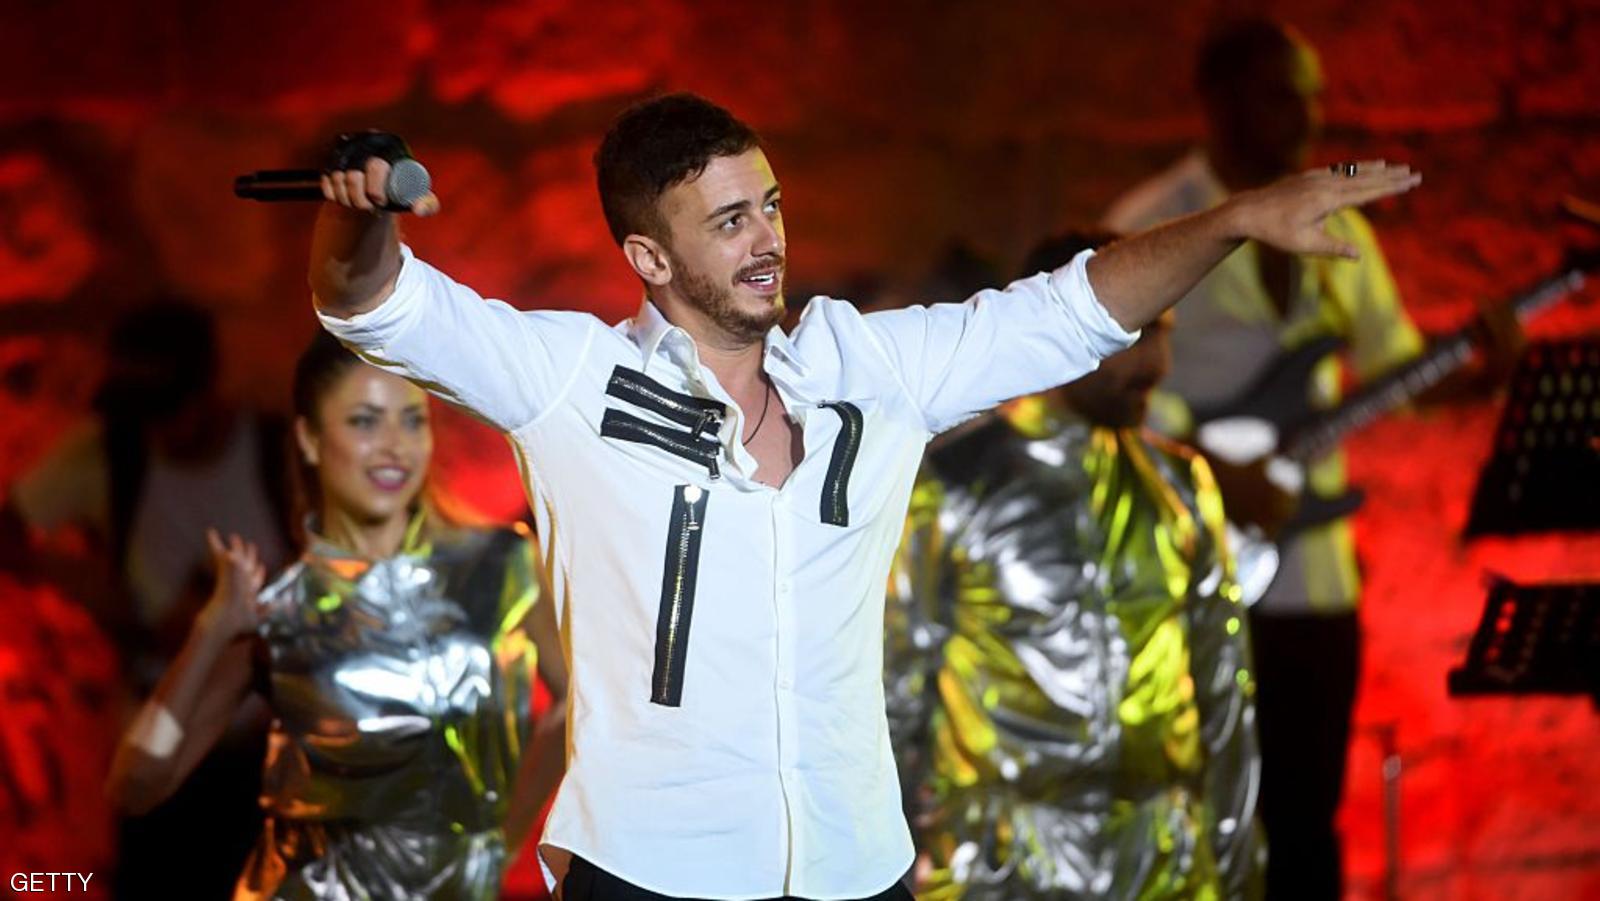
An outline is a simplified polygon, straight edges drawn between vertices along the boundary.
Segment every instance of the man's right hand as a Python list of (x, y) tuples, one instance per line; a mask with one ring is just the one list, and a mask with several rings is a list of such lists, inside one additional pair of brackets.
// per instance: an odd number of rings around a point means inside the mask
[[(392, 166), (390, 161), (410, 153), (398, 137), (378, 132), (340, 136), (321, 182), (322, 193), (328, 202), (322, 207), (313, 233), (308, 278), (318, 310), (336, 318), (346, 318), (372, 311), (393, 292), (401, 267), (400, 239), (396, 219), (388, 211), (387, 185)], [(410, 205), (416, 215), (430, 216), (439, 211), (438, 198), (432, 192)]]
[[(368, 158), (362, 167), (332, 171), (324, 175), (321, 180), (323, 195), (328, 201), (346, 208), (381, 214), (389, 202), (386, 191), (391, 165), (384, 159), (374, 156)], [(420, 216), (429, 216), (439, 212), (440, 204), (436, 195), (431, 192), (411, 205), (411, 212)]]

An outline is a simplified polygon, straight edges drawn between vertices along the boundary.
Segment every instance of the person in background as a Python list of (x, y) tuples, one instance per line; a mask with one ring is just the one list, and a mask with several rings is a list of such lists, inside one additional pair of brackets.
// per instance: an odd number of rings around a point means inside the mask
[[(919, 897), (989, 899), (1058, 898), (1243, 898), (1259, 896), (1264, 860), (1255, 816), (1259, 775), (1248, 632), (1226, 538), (1220, 497), (1203, 457), (1141, 429), (1149, 395), (1168, 367), (1169, 314), (1147, 325), (1133, 347), (1105, 359), (1097, 371), (1053, 390), (1019, 399), (934, 441), (913, 495), (906, 534), (891, 575), (885, 658), (891, 727), (919, 838)], [(1073, 234), (1044, 242), (1030, 254), (1023, 275), (1055, 269), (1109, 236)]]
[[(207, 537), (218, 576), (179, 656), (122, 740), (108, 784), (109, 795), (132, 812), (147, 810), (178, 789), (247, 697), (261, 697), (273, 716), (261, 795), (266, 825), (237, 885), (235, 898), (497, 898), (508, 849), (517, 849), (561, 775), (565, 672), (550, 602), (541, 599), (535, 550), (525, 530), (466, 528), (444, 521), (424, 495), (433, 445), (426, 396), (420, 389), (363, 362), (321, 332), (296, 366), (295, 433), (308, 509), (304, 555), (267, 586), (260, 551), (236, 535)], [(528, 727), (531, 683), (537, 669), (558, 700), (533, 733)]]
[[(1263, 762), (1262, 816), (1270, 846), (1269, 897), (1289, 899), (1339, 898), (1343, 875), (1335, 817), (1342, 792), (1359, 668), (1360, 640), (1357, 608), (1362, 586), (1348, 518), (1306, 528), (1285, 542), (1278, 577), (1250, 613), (1257, 665), (1259, 725)], [(1173, 366), (1155, 405), (1154, 425), (1167, 433), (1186, 437), (1194, 431), (1191, 409), (1227, 403), (1245, 392), (1280, 353), (1326, 335), (1344, 338), (1355, 377), (1366, 380), (1419, 354), (1424, 339), (1407, 316), (1374, 230), (1360, 211), (1347, 207), (1328, 216), (1326, 229), (1357, 252), (1353, 260), (1297, 255), (1249, 240), (1232, 252), (1184, 298), (1172, 336)], [(1207, 126), (1205, 145), (1116, 201), (1103, 220), (1111, 230), (1136, 230), (1204, 210), (1305, 168), (1322, 126), (1322, 70), (1316, 53), (1300, 32), (1275, 20), (1251, 18), (1215, 30), (1200, 49), (1195, 79)], [(1295, 514), (1295, 500), (1268, 481), (1264, 463), (1235, 467), (1213, 456), (1212, 463), (1232, 517), (1276, 534)], [(1483, 368), (1464, 370), (1428, 391), (1421, 403), (1472, 396), (1510, 371), (1521, 336), (1514, 319), (1502, 309), (1486, 309), (1481, 324), (1490, 344)], [(1309, 491), (1332, 498), (1345, 490), (1344, 456), (1337, 450), (1314, 462), (1306, 475)], [(1314, 372), (1311, 401), (1329, 407), (1340, 399), (1340, 360), (1330, 357)]]
[[(248, 538), (268, 566), (281, 566), (291, 545), (285, 455), (287, 428), (281, 418), (233, 404), (220, 392), (220, 358), (214, 318), (193, 301), (162, 298), (130, 308), (111, 325), (106, 346), (106, 368), (93, 400), (93, 415), (73, 429), (10, 487), (0, 517), (0, 566), (28, 580), (54, 585), (89, 611), (115, 644), (124, 674), (122, 705), (138, 706), (176, 653), (207, 593), (207, 523)], [(259, 709), (244, 707), (180, 793), (142, 816), (125, 818), (119, 823), (115, 890), (120, 897), (214, 896), (228, 889), (257, 832), (255, 807), (265, 730)]]

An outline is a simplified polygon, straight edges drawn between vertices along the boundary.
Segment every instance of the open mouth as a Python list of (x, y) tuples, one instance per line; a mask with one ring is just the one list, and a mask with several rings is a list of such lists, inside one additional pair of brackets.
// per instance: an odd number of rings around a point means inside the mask
[(397, 491), (403, 489), (409, 482), (411, 470), (400, 466), (387, 465), (369, 468), (366, 472), (367, 476), (374, 486), (383, 491)]
[(783, 271), (781, 267), (767, 267), (741, 274), (738, 279), (739, 283), (749, 288), (757, 294), (768, 295), (776, 294), (781, 286), (781, 280)]

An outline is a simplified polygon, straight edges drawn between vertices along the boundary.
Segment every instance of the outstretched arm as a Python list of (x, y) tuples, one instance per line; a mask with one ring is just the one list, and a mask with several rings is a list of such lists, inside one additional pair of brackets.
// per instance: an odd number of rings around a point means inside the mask
[(1284, 178), (1265, 187), (1236, 194), (1216, 208), (1187, 216), (1113, 243), (1088, 262), (1088, 277), (1096, 297), (1121, 327), (1138, 329), (1182, 298), (1201, 278), (1245, 240), (1255, 240), (1293, 254), (1357, 257), (1356, 247), (1332, 236), (1323, 228), (1328, 216), (1340, 209), (1357, 206), (1413, 189), (1422, 178), (1408, 167), (1379, 160), (1356, 163), (1354, 175), (1320, 169)]
[(223, 732), (250, 687), (251, 660), (249, 637), (257, 621), (257, 596), (265, 575), (254, 547), (233, 535), (225, 545), (215, 533), (207, 534), (219, 575), (211, 600), (197, 618), (184, 647), (119, 743), (107, 784), (107, 795), (121, 808), (136, 815), (152, 809), (174, 793)]
[(1221, 206), (1115, 242), (1095, 255), (1086, 252), (1055, 271), (1024, 277), (999, 290), (981, 291), (965, 302), (877, 312), (862, 317), (900, 387), (922, 414), (929, 433), (938, 433), (1004, 401), (1066, 383), (1094, 369), (1099, 360), (1133, 343), (1137, 329), (1171, 306), (1241, 242), (1253, 238), (1294, 253), (1353, 256), (1355, 249), (1324, 231), (1325, 219), (1337, 210), (1408, 190), (1420, 181), (1408, 168), (1376, 162), (1362, 163), (1353, 177), (1323, 170), (1290, 177), (1266, 187), (1236, 195)]
[[(336, 171), (323, 178), (325, 202), (314, 230), (308, 278), (323, 326), (371, 363), (406, 378), (506, 432), (526, 426), (556, 402), (574, 377), (592, 334), (592, 317), (546, 312), (524, 313), (500, 301), (487, 300), (415, 257), (401, 244), (396, 215), (381, 208), (390, 165), (375, 156), (353, 169)], [(431, 193), (411, 207), (416, 214), (436, 213), (439, 203)]]

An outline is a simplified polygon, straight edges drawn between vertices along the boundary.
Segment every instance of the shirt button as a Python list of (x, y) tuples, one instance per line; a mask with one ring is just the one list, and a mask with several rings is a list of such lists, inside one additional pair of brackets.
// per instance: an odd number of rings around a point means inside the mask
[(785, 690), (790, 690), (794, 686), (792, 681), (789, 677), (785, 676), (780, 678), (779, 683), (779, 687)]

